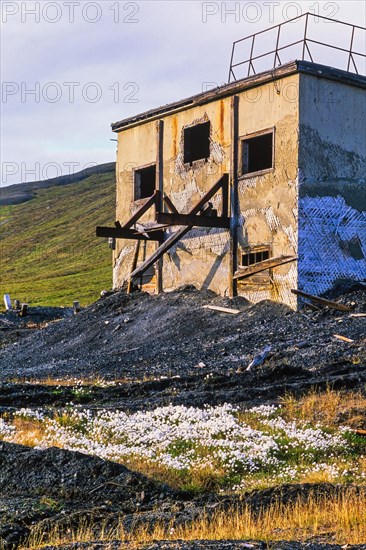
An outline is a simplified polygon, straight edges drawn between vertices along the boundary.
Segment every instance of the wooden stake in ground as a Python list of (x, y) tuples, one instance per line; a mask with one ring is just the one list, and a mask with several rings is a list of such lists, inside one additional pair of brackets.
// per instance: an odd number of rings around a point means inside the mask
[(348, 306), (316, 296), (312, 295), (296, 289), (291, 289), (291, 292), (294, 294), (307, 299), (318, 304), (337, 310), (342, 311), (353, 311), (357, 305)]
[(28, 304), (22, 302), (21, 307), (19, 314), (20, 317), (25, 317), (27, 315), (28, 311)]
[(204, 305), (203, 308), (212, 310), (224, 313), (231, 314), (239, 314), (240, 312), (240, 310), (233, 309), (219, 306), (211, 305)]
[(347, 343), (353, 343), (354, 341), (354, 340), (341, 335), (336, 334), (332, 335), (339, 340), (343, 341)]
[[(139, 239), (136, 243), (133, 260), (132, 262), (131, 273), (136, 269), (137, 265), (140, 247), (140, 242)], [(132, 278), (130, 276), (128, 283), (127, 290), (127, 294), (130, 294), (132, 290), (133, 286)]]
[(11, 302), (10, 295), (8, 294), (4, 294), (4, 302), (6, 310), (10, 310), (11, 308)]

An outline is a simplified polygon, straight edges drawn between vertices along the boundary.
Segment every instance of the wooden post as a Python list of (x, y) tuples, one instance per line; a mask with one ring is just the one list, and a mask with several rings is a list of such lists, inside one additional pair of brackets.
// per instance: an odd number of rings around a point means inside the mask
[[(136, 269), (137, 265), (140, 247), (140, 241), (139, 239), (136, 243), (135, 248), (133, 260), (131, 269), (131, 273)], [(133, 286), (132, 278), (130, 277), (128, 282), (127, 289), (127, 294), (129, 294), (132, 292)]]
[[(162, 201), (163, 193), (163, 148), (164, 126), (164, 120), (158, 120), (156, 126), (156, 148), (157, 152), (156, 163), (156, 183), (155, 188), (160, 192), (156, 206), (156, 212), (163, 212), (163, 199)], [(156, 281), (156, 293), (159, 294), (163, 292), (163, 259), (161, 256), (155, 265)], [(163, 241), (162, 241), (156, 244), (156, 248), (157, 250)]]
[(230, 256), (229, 279), (229, 296), (233, 297), (237, 295), (237, 280), (233, 278), (238, 266), (237, 258), (238, 238), (237, 239), (238, 216), (238, 138), (239, 140), (238, 129), (239, 99), (238, 95), (232, 98), (231, 109), (231, 148), (230, 171), (230, 211), (231, 215), (230, 232)]
[(10, 295), (8, 294), (4, 294), (4, 302), (6, 310), (11, 310), (11, 302)]
[(21, 309), (19, 313), (20, 318), (21, 317), (25, 317), (28, 313), (28, 304), (24, 303), (21, 304)]

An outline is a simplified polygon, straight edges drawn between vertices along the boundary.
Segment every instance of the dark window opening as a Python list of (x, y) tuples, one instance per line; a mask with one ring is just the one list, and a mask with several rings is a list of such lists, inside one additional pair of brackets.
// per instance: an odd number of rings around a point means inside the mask
[(273, 132), (242, 140), (242, 174), (248, 174), (272, 168), (273, 166)]
[(184, 129), (184, 163), (191, 163), (196, 160), (207, 159), (210, 155), (210, 121), (198, 124)]
[(259, 248), (253, 248), (242, 254), (242, 267), (248, 267), (262, 261), (268, 260), (270, 257), (270, 252), (269, 247), (263, 247)]
[(134, 176), (134, 200), (137, 200), (150, 197), (154, 194), (155, 189), (156, 169), (156, 165), (147, 167), (135, 171)]

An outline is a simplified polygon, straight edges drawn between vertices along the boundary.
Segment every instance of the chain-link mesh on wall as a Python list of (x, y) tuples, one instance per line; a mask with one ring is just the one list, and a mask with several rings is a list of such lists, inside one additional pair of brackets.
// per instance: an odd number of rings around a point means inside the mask
[(326, 196), (324, 197), (307, 197), (300, 199), (299, 208), (299, 255), (298, 274), (299, 288), (312, 294), (320, 294), (326, 291), (339, 281), (346, 280), (366, 280), (366, 212), (359, 211), (347, 205), (343, 197), (339, 196), (335, 197)]

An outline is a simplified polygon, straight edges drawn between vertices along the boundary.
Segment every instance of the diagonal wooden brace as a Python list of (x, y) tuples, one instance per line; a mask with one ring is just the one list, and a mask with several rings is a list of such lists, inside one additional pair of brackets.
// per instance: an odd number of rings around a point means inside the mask
[(151, 197), (147, 198), (145, 202), (140, 207), (131, 217), (125, 224), (121, 225), (120, 222), (115, 222), (116, 227), (124, 229), (128, 229), (132, 227), (142, 216), (150, 207), (154, 205), (158, 205), (160, 194), (160, 190), (155, 190), (154, 194)]
[[(187, 233), (192, 229), (193, 225), (189, 225), (181, 228), (170, 236), (166, 241), (159, 246), (155, 252), (131, 273), (131, 279), (139, 277), (160, 258), (177, 242)], [(208, 192), (202, 197), (198, 203), (189, 213), (190, 216), (195, 215), (202, 211), (207, 203), (223, 186), (228, 185), (229, 178), (228, 174), (224, 174)]]

